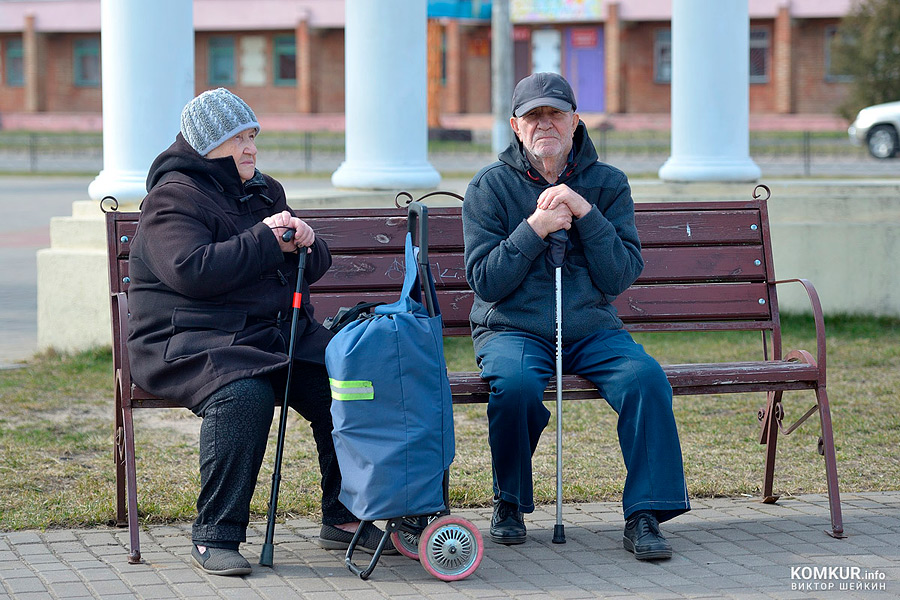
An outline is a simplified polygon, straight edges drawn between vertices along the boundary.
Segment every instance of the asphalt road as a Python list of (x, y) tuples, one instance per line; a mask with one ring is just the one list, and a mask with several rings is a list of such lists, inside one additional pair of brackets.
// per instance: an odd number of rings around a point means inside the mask
[(0, 177), (0, 333), (0, 368), (32, 356), (36, 351), (37, 328), (36, 265), (36, 250), (50, 246), (49, 226), (51, 217), (71, 215), (73, 201), (88, 199), (87, 186), (94, 178), (89, 176), (73, 177), (8, 177)]

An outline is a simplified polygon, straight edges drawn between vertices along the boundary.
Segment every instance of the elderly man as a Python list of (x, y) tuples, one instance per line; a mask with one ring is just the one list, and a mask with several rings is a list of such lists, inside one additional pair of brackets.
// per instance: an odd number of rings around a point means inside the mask
[(625, 526), (623, 546), (641, 560), (671, 558), (672, 548), (659, 531), (659, 524), (690, 509), (672, 403), (672, 390), (659, 364), (626, 332), (611, 302), (635, 281), (643, 267), (629, 184), (623, 172), (599, 161), (597, 153), (577, 112), (574, 94), (566, 79), (554, 73), (536, 73), (518, 82), (513, 95), (511, 126), (517, 137), (495, 162), (482, 169), (469, 183), (463, 207), (466, 277), (476, 295), (471, 313), (475, 354), (483, 377), (492, 389), (487, 410), (493, 470), (494, 509), (489, 538), (500, 544), (519, 544), (527, 540), (523, 514), (534, 511), (531, 459), (550, 414), (541, 399), (555, 368), (554, 272), (546, 257), (551, 232), (566, 230), (569, 238), (562, 278), (564, 304), (563, 369), (591, 380), (618, 415), (617, 430), (627, 472), (623, 495)]

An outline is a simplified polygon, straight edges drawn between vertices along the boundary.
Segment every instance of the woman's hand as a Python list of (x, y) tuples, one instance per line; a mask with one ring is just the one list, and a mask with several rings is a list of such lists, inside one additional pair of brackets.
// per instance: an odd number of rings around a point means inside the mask
[[(307, 252), (311, 252), (310, 248), (315, 241), (315, 234), (312, 228), (302, 220), (294, 216), (288, 211), (283, 211), (264, 219), (263, 222), (270, 227), (283, 252), (288, 253), (296, 252), (299, 247), (307, 247)], [(287, 230), (294, 230), (294, 237), (289, 241), (285, 242), (282, 236)]]

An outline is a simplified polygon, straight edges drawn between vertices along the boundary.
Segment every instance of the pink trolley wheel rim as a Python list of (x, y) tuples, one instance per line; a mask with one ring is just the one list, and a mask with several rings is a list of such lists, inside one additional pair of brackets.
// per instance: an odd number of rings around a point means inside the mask
[(391, 538), (393, 544), (400, 554), (414, 560), (419, 560), (418, 546), (419, 542), (418, 536), (413, 534), (401, 531), (392, 531)]
[(421, 534), (419, 540), (419, 559), (424, 569), (437, 578), (444, 581), (455, 581), (464, 579), (473, 573), (478, 567), (483, 557), (484, 545), (481, 533), (469, 520), (460, 517), (449, 515), (438, 518), (430, 523)]

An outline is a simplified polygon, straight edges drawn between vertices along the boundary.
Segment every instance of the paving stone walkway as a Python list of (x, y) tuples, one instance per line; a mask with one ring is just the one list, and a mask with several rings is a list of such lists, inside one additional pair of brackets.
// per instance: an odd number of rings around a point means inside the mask
[[(266, 524), (254, 523), (243, 551), (253, 565), (253, 574), (242, 578), (209, 576), (190, 566), (190, 524), (148, 527), (141, 534), (143, 564), (133, 565), (127, 563), (128, 530), (108, 528), (10, 532), (0, 532), (0, 600), (225, 598), (235, 600), (266, 599), (350, 600), (401, 599), (460, 600), (506, 598), (528, 599), (637, 598), (660, 600), (685, 598), (784, 599), (894, 599), (900, 597), (900, 492), (845, 494), (842, 498), (847, 539), (835, 540), (823, 532), (829, 525), (827, 498), (817, 495), (782, 498), (776, 505), (766, 505), (753, 498), (694, 499), (691, 512), (661, 526), (676, 551), (672, 560), (653, 563), (638, 562), (622, 548), (622, 517), (619, 503), (568, 504), (564, 510), (567, 544), (551, 544), (555, 506), (541, 507), (526, 519), (530, 537), (525, 545), (505, 547), (485, 540), (484, 559), (476, 572), (461, 582), (443, 582), (429, 575), (418, 562), (402, 556), (383, 556), (368, 581), (360, 580), (343, 565), (343, 553), (321, 550), (315, 543), (319, 525), (308, 519), (291, 520), (277, 527), (274, 568), (257, 566)], [(490, 509), (454, 511), (472, 521), (486, 534)], [(362, 563), (368, 556), (358, 552), (353, 558)]]

